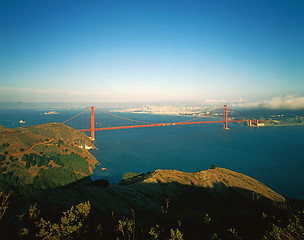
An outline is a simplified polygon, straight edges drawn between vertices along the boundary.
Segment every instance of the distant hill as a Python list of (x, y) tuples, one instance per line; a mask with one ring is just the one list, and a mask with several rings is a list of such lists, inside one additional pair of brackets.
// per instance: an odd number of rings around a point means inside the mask
[(95, 158), (86, 148), (96, 149), (94, 145), (88, 136), (83, 133), (59, 123), (48, 123), (35, 126), (28, 126), (11, 129), (0, 126), (0, 186), (5, 189), (9, 190), (13, 189), (21, 193), (25, 193), (34, 189), (48, 189), (72, 183), (82, 178), (90, 175), (98, 162)]

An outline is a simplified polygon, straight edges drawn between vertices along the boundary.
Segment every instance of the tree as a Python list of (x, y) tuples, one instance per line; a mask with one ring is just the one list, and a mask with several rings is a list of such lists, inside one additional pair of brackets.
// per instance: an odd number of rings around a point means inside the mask
[(71, 207), (70, 209), (63, 213), (63, 215), (58, 223), (53, 223), (49, 221), (42, 218), (37, 221), (39, 214), (36, 206), (31, 206), (27, 213), (22, 216), (23, 221), (29, 220), (33, 222), (34, 220), (34, 227), (30, 227), (28, 222), (26, 223), (26, 227), (21, 230), (20, 234), (28, 239), (37, 237), (40, 239), (51, 240), (55, 239), (57, 240), (64, 239), (75, 238), (79, 237), (81, 228), (82, 229), (91, 209), (91, 205), (89, 201)]
[(171, 236), (170, 240), (183, 240), (183, 236), (179, 230), (178, 228), (174, 231), (175, 230), (171, 229)]

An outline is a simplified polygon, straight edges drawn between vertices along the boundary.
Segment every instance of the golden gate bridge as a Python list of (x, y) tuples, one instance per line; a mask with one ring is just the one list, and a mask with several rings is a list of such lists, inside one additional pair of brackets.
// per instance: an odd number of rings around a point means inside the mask
[[(131, 119), (126, 117), (120, 116), (95, 107), (90, 107), (86, 109), (80, 113), (62, 122), (68, 126), (72, 127), (82, 132), (90, 132), (91, 139), (95, 141), (95, 132), (100, 131), (120, 129), (142, 128), (149, 127), (171, 126), (186, 125), (201, 124), (212, 123), (223, 123), (223, 129), (228, 129), (228, 123), (235, 122), (248, 122), (249, 120), (243, 117), (237, 113), (232, 110), (229, 111), (233, 112), (242, 119), (234, 119), (228, 118), (228, 109), (227, 105), (224, 105), (223, 110), (223, 120), (212, 120), (202, 121), (202, 118), (211, 117), (209, 116), (202, 116), (177, 122), (163, 122), (161, 123), (144, 121)], [(78, 121), (81, 118), (79, 116), (86, 114), (91, 113), (87, 118), (83, 118), (84, 122)], [(96, 112), (100, 113), (98, 119), (95, 117)], [(91, 126), (89, 128), (83, 126)]]

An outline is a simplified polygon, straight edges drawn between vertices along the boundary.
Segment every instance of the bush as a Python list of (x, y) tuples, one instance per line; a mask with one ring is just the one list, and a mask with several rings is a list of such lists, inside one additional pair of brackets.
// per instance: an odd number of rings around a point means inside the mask
[(53, 168), (44, 169), (40, 169), (38, 176), (35, 177), (33, 182), (35, 190), (36, 189), (51, 189), (60, 186), (66, 185), (75, 182), (79, 180), (77, 176), (74, 172), (69, 169), (57, 167), (53, 167)]
[[(26, 167), (27, 169), (31, 167), (32, 166), (38, 165), (38, 167), (44, 166), (48, 166), (49, 162), (52, 160), (58, 165), (62, 167), (64, 167), (65, 166), (61, 160), (59, 154), (49, 155), (50, 156), (43, 154), (44, 155), (33, 154), (35, 153), (32, 153), (28, 154), (24, 154), (21, 160), (26, 162)], [(40, 154), (42, 153), (41, 151)]]
[(214, 169), (218, 167), (214, 164), (212, 164), (210, 165), (211, 169)]
[(89, 169), (89, 165), (86, 160), (79, 155), (77, 154), (71, 153), (73, 154), (68, 154), (62, 155), (60, 156), (60, 160), (65, 167), (73, 169), (75, 171), (79, 172), (83, 172), (87, 174), (88, 175), (90, 174)]
[(0, 161), (5, 161), (6, 157), (5, 155), (0, 154)]
[(88, 216), (91, 210), (91, 205), (89, 201), (71, 207), (70, 209), (63, 213), (63, 215), (58, 223), (49, 221), (42, 218), (39, 219), (40, 211), (38, 210), (36, 205), (31, 205), (28, 211), (21, 216), (23, 223), (25, 223), (25, 227), (19, 232), (20, 236), (21, 236), (27, 239), (37, 239), (37, 237), (40, 239), (75, 239), (80, 236), (81, 231), (84, 227)]
[(10, 196), (10, 194), (6, 194), (2, 192), (0, 192), (0, 219), (2, 218), (6, 211), (8, 207), (8, 200)]

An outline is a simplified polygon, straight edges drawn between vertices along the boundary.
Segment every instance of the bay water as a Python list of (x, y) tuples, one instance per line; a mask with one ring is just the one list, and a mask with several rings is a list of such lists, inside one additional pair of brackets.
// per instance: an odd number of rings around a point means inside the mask
[[(189, 172), (195, 172), (210, 168), (212, 164), (246, 174), (256, 179), (284, 196), (304, 200), (304, 126), (270, 127), (251, 128), (237, 123), (229, 123), (229, 130), (223, 130), (220, 123), (194, 125), (153, 127), (133, 129), (113, 130), (96, 132), (96, 139), (95, 144), (98, 149), (91, 152), (101, 164), (94, 171), (91, 179), (107, 178), (112, 184), (120, 181), (124, 173), (129, 172), (145, 173), (154, 171), (158, 169), (174, 169)], [(33, 125), (51, 122), (61, 122), (77, 114), (81, 110), (57, 110), (61, 113), (57, 115), (47, 115), (43, 113), (49, 109), (25, 109), (20, 110), (0, 110), (0, 125), (13, 128), (25, 125), (18, 122), (22, 119), (26, 121), (26, 125)], [(120, 115), (133, 119), (155, 122), (179, 122), (188, 118), (177, 116), (162, 116), (145, 114), (125, 113)], [(103, 166), (107, 171), (102, 171)]]

